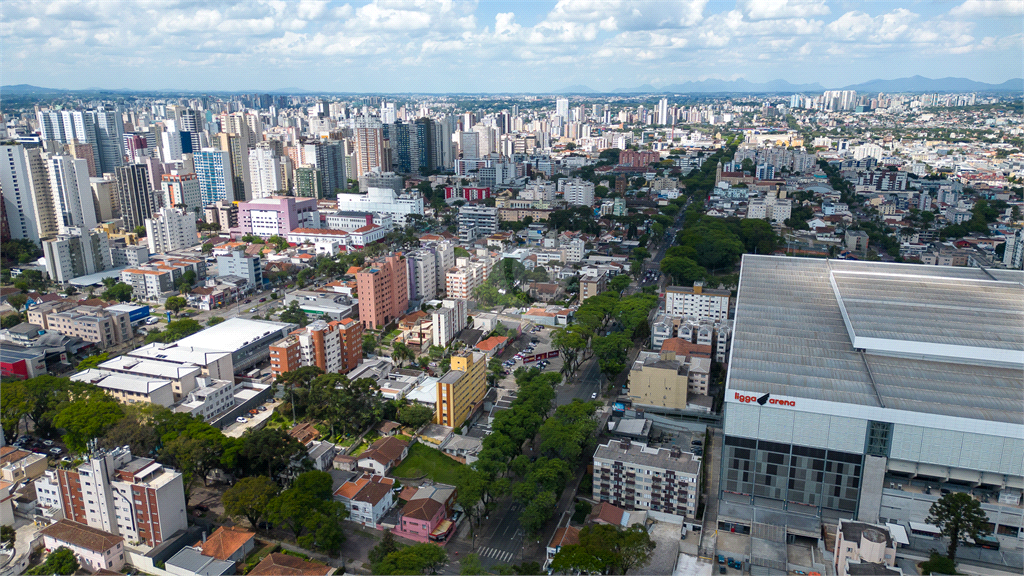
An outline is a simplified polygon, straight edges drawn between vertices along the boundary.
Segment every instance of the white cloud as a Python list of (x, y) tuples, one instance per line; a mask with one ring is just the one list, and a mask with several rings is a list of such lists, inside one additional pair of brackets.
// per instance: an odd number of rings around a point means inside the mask
[(688, 27), (698, 23), (703, 19), (703, 12), (708, 0), (641, 0), (637, 1), (619, 0), (560, 0), (547, 17), (547, 21), (557, 21), (583, 23), (607, 22), (606, 26), (612, 24), (607, 21), (610, 17), (618, 30), (633, 30)]
[(964, 3), (953, 8), (949, 12), (949, 16), (960, 17), (990, 17), (1019, 16), (1024, 15), (1024, 1), (1018, 0), (966, 0)]
[(737, 5), (745, 18), (752, 21), (765, 20), (772, 20), (790, 18), (800, 18), (812, 16), (822, 16), (830, 13), (829, 7), (825, 4), (825, 0), (738, 0)]

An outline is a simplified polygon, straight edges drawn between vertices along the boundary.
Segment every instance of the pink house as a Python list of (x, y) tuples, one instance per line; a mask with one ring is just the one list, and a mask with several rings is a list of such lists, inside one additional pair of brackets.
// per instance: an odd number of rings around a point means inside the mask
[(393, 532), (397, 535), (422, 543), (435, 542), (444, 542), (453, 533), (454, 525), (449, 519), (457, 494), (455, 487), (444, 485), (422, 486), (403, 508), (399, 522)]

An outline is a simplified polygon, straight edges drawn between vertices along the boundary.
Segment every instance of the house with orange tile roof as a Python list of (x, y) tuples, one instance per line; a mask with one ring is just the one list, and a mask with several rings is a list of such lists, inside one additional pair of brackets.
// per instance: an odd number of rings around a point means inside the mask
[(199, 549), (202, 555), (225, 561), (240, 563), (255, 549), (255, 532), (232, 526), (220, 526), (210, 535), (192, 546)]
[(348, 519), (366, 526), (377, 528), (384, 517), (393, 506), (394, 502), (393, 490), (394, 486), (394, 479), (379, 475), (364, 474), (341, 485), (334, 493), (334, 500), (344, 503), (350, 514)]
[(251, 576), (330, 576), (334, 574), (336, 569), (321, 563), (300, 558), (296, 556), (276, 552), (267, 556), (248, 573)]
[(478, 343), (476, 347), (479, 351), (484, 352), (491, 356), (501, 352), (509, 341), (508, 337), (500, 336), (492, 336)]
[(579, 544), (579, 529), (571, 526), (566, 526), (557, 529), (548, 544), (547, 549), (546, 560), (544, 568), (546, 570), (557, 553), (563, 546)]

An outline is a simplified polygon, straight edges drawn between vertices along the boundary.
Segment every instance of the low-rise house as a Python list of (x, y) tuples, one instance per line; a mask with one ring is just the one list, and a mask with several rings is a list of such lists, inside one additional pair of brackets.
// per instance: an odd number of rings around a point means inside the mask
[(327, 471), (331, 469), (336, 451), (336, 445), (332, 443), (324, 441), (311, 441), (307, 446), (307, 456), (312, 461), (314, 469), (320, 471)]
[(580, 544), (579, 537), (580, 529), (570, 526), (565, 526), (556, 530), (547, 546), (546, 553), (546, 560), (544, 568), (546, 571), (555, 556), (563, 546), (576, 545)]
[(479, 454), (482, 450), (482, 439), (463, 435), (453, 435), (440, 446), (440, 450), (447, 455), (455, 460), (464, 464), (471, 464), (477, 460)]
[(214, 530), (210, 536), (192, 545), (196, 548), (205, 556), (228, 562), (240, 563), (245, 561), (246, 556), (256, 548), (256, 533), (236, 526), (222, 526)]
[(457, 495), (456, 487), (439, 484), (431, 486), (423, 486), (409, 499), (402, 510), (399, 522), (394, 531), (398, 535), (422, 543), (433, 541), (445, 542), (454, 530), (454, 524), (449, 520)]
[(330, 576), (335, 573), (336, 569), (321, 563), (304, 559), (294, 556), (276, 552), (267, 556), (248, 573), (251, 576)]
[(40, 530), (39, 534), (43, 537), (43, 544), (47, 551), (52, 552), (61, 547), (70, 549), (82, 567), (94, 572), (104, 570), (119, 572), (125, 564), (124, 538), (93, 527), (62, 519), (57, 522)]
[(194, 547), (187, 546), (165, 561), (164, 570), (176, 576), (223, 576), (235, 574), (235, 562), (224, 561), (202, 554), (200, 550)]
[(377, 527), (394, 504), (392, 490), (394, 486), (394, 479), (377, 475), (363, 474), (358, 477), (345, 483), (334, 492), (334, 499), (343, 503), (349, 511), (349, 520), (360, 523), (365, 526)]
[(43, 474), (47, 467), (47, 460), (46, 456), (10, 446), (2, 446), (0, 450), (0, 480), (16, 483), (37, 478)]
[(357, 467), (377, 474), (383, 475), (399, 464), (408, 454), (409, 444), (394, 437), (384, 437), (373, 442), (367, 450), (360, 454), (357, 463)]

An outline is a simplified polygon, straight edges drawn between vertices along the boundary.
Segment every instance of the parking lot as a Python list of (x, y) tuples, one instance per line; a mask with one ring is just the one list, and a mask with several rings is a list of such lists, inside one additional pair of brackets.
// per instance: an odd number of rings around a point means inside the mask
[(562, 369), (562, 361), (560, 357), (549, 358), (524, 364), (522, 356), (528, 357), (550, 353), (553, 349), (550, 344), (550, 334), (552, 327), (546, 326), (530, 326), (503, 351), (499, 356), (503, 363), (504, 370), (510, 373), (497, 383), (502, 388), (515, 389), (514, 371), (521, 367), (538, 367), (545, 371), (558, 372)]
[(52, 440), (39, 438), (28, 435), (20, 435), (12, 444), (13, 447), (31, 451), (40, 454), (44, 454), (51, 460), (59, 460), (66, 457), (70, 462), (70, 455), (65, 445), (58, 439)]
[(257, 411), (257, 415), (247, 415), (244, 422), (240, 418), (235, 422), (227, 426), (223, 430), (224, 436), (239, 438), (249, 429), (257, 430), (261, 429), (274, 413), (274, 409), (284, 401), (278, 398), (274, 398), (261, 406), (267, 409), (264, 411)]

